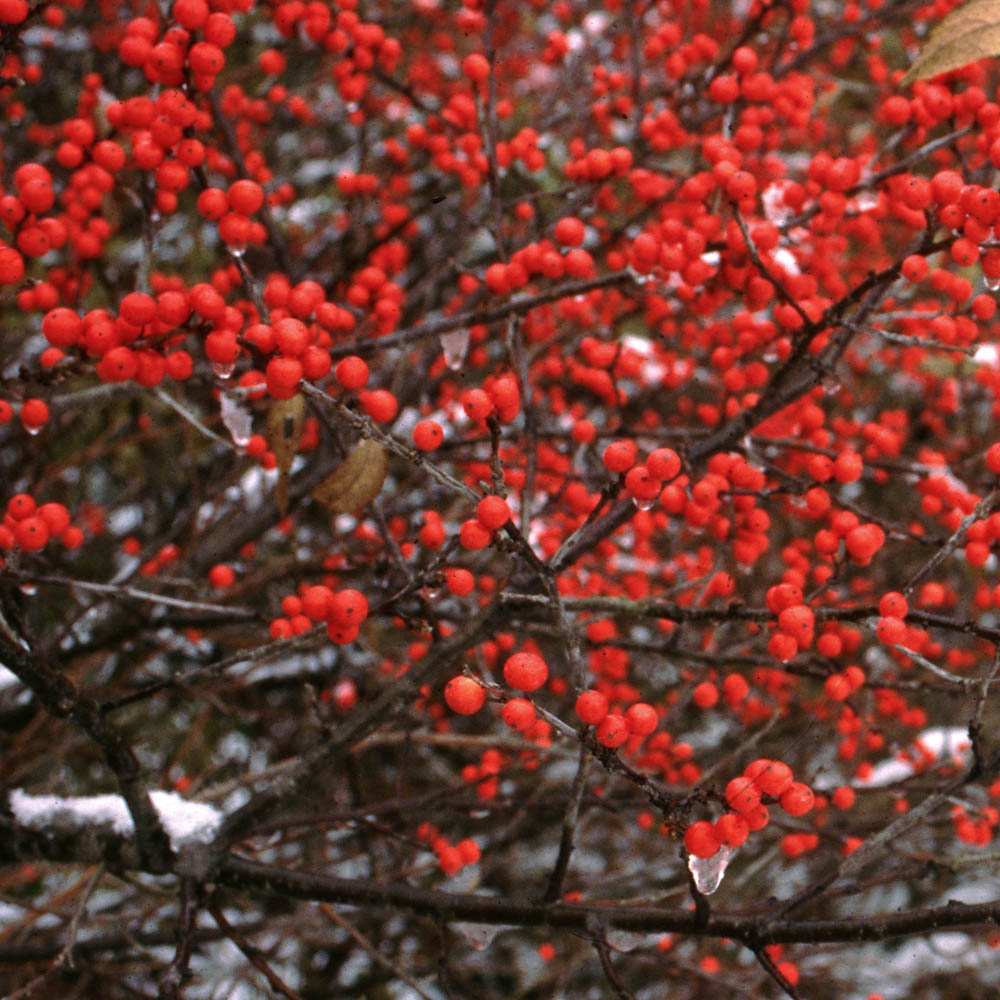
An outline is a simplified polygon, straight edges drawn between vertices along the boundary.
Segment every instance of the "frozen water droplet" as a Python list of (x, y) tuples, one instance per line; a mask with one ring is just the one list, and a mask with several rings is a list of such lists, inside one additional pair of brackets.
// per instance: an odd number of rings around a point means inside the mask
[(490, 925), (459, 922), (451, 925), (454, 930), (461, 934), (473, 949), (481, 951), (488, 947), (502, 928), (496, 925)]
[(711, 858), (689, 857), (688, 864), (698, 891), (705, 895), (713, 894), (720, 885), (726, 869), (734, 850), (723, 845)]
[(620, 952), (630, 952), (647, 944), (650, 939), (651, 935), (625, 931), (615, 928), (610, 928), (606, 933), (606, 939), (609, 946)]
[(994, 278), (986, 277), (985, 282), (986, 288), (991, 291), (995, 291), (1000, 290), (1000, 277)]
[(442, 334), (440, 338), (442, 349), (447, 367), (452, 370), (457, 370), (461, 367), (465, 357), (469, 342), (469, 332), (466, 328)]
[(227, 379), (231, 377), (235, 369), (235, 362), (227, 363), (221, 363), (213, 362), (211, 367), (214, 373), (221, 379)]
[(23, 583), (19, 586), (19, 590), (26, 596), (34, 596), (37, 592), (37, 585), (30, 583)]
[(877, 193), (871, 190), (860, 191), (856, 198), (856, 203), (858, 211), (870, 211), (876, 208), (879, 204), (879, 197)]
[(239, 447), (243, 447), (247, 445), (252, 434), (252, 418), (250, 413), (244, 406), (239, 398), (227, 393), (221, 395), (220, 404), (222, 419), (230, 433), (235, 444)]
[(227, 248), (232, 256), (237, 258), (241, 258), (245, 255), (246, 249), (246, 244), (232, 244)]
[(650, 499), (643, 499), (633, 496), (632, 499), (633, 504), (640, 510), (649, 510), (654, 506), (656, 499), (655, 497)]
[(41, 432), (42, 428), (41, 426), (25, 425), (25, 429), (29, 435), (33, 436), (37, 436)]
[(651, 285), (655, 283), (655, 277), (650, 273), (644, 273), (637, 270), (629, 263), (625, 269), (633, 280), (640, 285)]
[(441, 596), (442, 592), (442, 588), (438, 586), (425, 586), (421, 592), (425, 599), (431, 602), (436, 602)]

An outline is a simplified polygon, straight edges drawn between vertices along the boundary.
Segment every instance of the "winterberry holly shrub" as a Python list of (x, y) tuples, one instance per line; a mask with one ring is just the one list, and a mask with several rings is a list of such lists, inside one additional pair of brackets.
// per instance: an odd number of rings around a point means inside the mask
[(901, 79), (951, 0), (562, 0), (262, 1), (0, 0), (0, 916), (0, 989), (15, 997), (679, 997), (937, 998), (993, 995), (998, 983), (1000, 738), (1000, 430), (1000, 72), (990, 59), (904, 86)]

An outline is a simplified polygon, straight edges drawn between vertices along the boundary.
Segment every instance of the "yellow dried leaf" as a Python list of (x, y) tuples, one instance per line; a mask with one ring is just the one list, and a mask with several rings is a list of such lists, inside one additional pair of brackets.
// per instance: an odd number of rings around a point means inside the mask
[(286, 400), (274, 400), (268, 413), (266, 424), (266, 436), (270, 449), (274, 453), (279, 474), (275, 489), (275, 500), (281, 516), (286, 515), (288, 502), (288, 474), (298, 447), (304, 429), (305, 407), (305, 399), (300, 393)]
[(347, 457), (314, 491), (313, 497), (332, 513), (352, 513), (364, 507), (376, 497), (381, 489), (388, 471), (388, 454), (382, 445), (373, 440), (364, 439), (356, 446)]
[(957, 69), (984, 58), (1000, 54), (1000, 0), (972, 0), (949, 13), (932, 32), (927, 42), (900, 83), (904, 86), (916, 80), (924, 79)]

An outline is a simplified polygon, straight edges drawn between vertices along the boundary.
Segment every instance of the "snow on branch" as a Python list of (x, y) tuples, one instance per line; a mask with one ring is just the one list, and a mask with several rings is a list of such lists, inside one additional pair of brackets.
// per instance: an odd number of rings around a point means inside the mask
[[(80, 797), (64, 797), (52, 795), (31, 795), (20, 789), (12, 789), (9, 795), (9, 803), (14, 819), (22, 826), (39, 832), (65, 836), (89, 831), (131, 838), (134, 834), (134, 825), (124, 799), (120, 796), (110, 794)], [(192, 843), (208, 844), (214, 839), (223, 814), (210, 805), (185, 799), (173, 792), (151, 791), (150, 797), (170, 841), (171, 848), (176, 854)]]

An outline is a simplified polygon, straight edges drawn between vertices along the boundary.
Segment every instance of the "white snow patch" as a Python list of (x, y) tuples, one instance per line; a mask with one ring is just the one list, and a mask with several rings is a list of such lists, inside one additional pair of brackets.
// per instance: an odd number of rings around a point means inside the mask
[[(72, 831), (94, 826), (105, 828), (120, 836), (134, 835), (134, 825), (124, 799), (116, 794), (80, 797), (63, 797), (51, 795), (31, 795), (20, 789), (10, 791), (9, 801), (15, 820), (22, 825), (37, 830), (55, 828)], [(175, 852), (190, 842), (210, 843), (218, 830), (223, 814), (210, 805), (185, 799), (176, 793), (157, 790), (149, 794)]]
[(214, 807), (205, 803), (185, 799), (176, 793), (163, 791), (154, 791), (149, 794), (171, 841), (172, 850), (178, 851), (184, 843), (191, 842), (210, 843), (217, 833), (223, 817), (222, 813)]
[(784, 201), (784, 193), (790, 182), (776, 182), (771, 184), (763, 191), (761, 197), (765, 216), (770, 222), (780, 225), (793, 215), (792, 211)]
[[(968, 763), (971, 752), (967, 727), (932, 727), (924, 730), (912, 743), (916, 757), (922, 757), (921, 749), (936, 759), (946, 757), (961, 763)], [(874, 767), (868, 776), (855, 782), (855, 787), (881, 787), (901, 781), (914, 775), (918, 769), (914, 761), (899, 758), (882, 762)]]
[(799, 275), (801, 272), (795, 257), (787, 248), (780, 247), (773, 252), (772, 256), (775, 262), (784, 269), (788, 275)]
[(0, 664), (0, 690), (20, 683), (19, 678), (12, 672)]
[(975, 352), (973, 356), (973, 361), (985, 365), (996, 367), (1000, 366), (1000, 352), (994, 344), (982, 344)]

